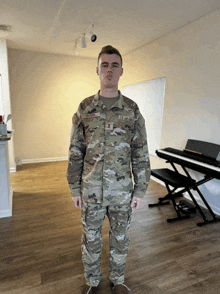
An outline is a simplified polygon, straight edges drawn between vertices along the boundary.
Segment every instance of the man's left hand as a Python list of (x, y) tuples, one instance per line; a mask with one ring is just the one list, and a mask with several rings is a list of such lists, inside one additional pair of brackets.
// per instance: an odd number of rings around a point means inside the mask
[(131, 205), (131, 209), (132, 208), (138, 209), (141, 202), (141, 198), (133, 197)]

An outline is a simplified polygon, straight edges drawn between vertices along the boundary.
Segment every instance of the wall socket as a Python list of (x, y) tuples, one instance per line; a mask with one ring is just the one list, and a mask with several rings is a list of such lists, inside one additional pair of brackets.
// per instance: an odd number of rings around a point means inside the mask
[(15, 159), (16, 165), (22, 165), (22, 161), (20, 157), (18, 157)]

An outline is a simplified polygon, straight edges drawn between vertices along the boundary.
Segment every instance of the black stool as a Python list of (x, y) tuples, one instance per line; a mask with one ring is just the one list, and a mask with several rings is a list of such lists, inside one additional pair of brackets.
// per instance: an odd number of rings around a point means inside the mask
[[(169, 222), (173, 222), (179, 220), (190, 218), (190, 213), (195, 213), (197, 208), (193, 209), (192, 205), (189, 210), (187, 210), (185, 205), (183, 205), (183, 201), (181, 204), (177, 204), (175, 200), (175, 198), (184, 196), (182, 194), (183, 190), (188, 192), (192, 200), (196, 206), (198, 205), (191, 192), (190, 193), (190, 188), (194, 187), (196, 183), (196, 181), (188, 177), (182, 175), (175, 171), (170, 170), (166, 168), (162, 169), (155, 169), (151, 170), (151, 175), (155, 177), (164, 182), (168, 191), (168, 194), (164, 197), (159, 199), (158, 203), (147, 205), (150, 207), (154, 207), (166, 205), (170, 203), (170, 202), (165, 200), (171, 200), (173, 204), (175, 210), (177, 214), (177, 218), (169, 219), (166, 220)], [(185, 188), (180, 191), (176, 193), (174, 192), (179, 188)], [(169, 186), (173, 187), (172, 191)], [(180, 212), (183, 212), (181, 213), (185, 216), (182, 216)]]

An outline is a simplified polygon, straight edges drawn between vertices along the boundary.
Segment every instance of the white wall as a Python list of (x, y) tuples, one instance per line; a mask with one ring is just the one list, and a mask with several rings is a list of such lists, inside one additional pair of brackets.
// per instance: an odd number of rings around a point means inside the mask
[(9, 49), (9, 64), (10, 82), (12, 113), (14, 118), (13, 123), (15, 131), (14, 137), (15, 147), (15, 158), (19, 157), (23, 163), (40, 161), (61, 160), (67, 159), (70, 140), (72, 117), (76, 111), (80, 102), (86, 97), (96, 93), (99, 88), (99, 80), (96, 71), (96, 59), (85, 58), (26, 51), (21, 50)]

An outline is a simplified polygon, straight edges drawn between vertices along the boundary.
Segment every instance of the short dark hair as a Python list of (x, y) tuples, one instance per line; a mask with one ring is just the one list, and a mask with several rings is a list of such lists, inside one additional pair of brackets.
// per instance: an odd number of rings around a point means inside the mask
[(115, 48), (110, 45), (106, 45), (108, 46), (104, 46), (99, 54), (98, 58), (98, 62), (99, 64), (99, 60), (102, 55), (107, 54), (112, 55), (110, 54), (115, 54), (119, 56), (121, 61), (121, 67), (122, 65), (122, 57), (119, 51)]

